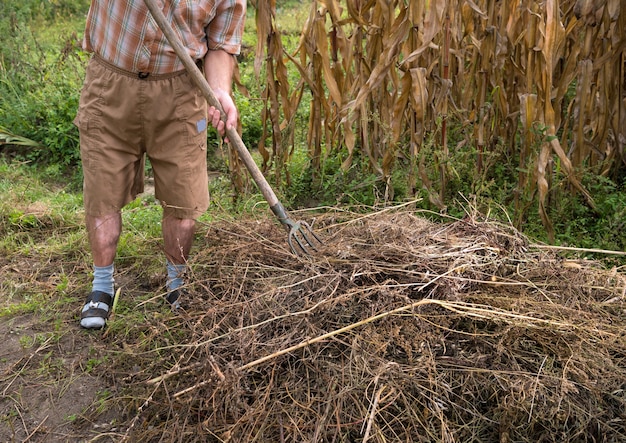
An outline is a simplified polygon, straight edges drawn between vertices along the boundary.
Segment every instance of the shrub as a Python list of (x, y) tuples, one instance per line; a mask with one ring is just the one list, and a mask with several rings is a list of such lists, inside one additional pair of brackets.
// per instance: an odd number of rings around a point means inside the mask
[[(79, 93), (82, 81), (85, 56), (79, 48), (79, 38), (75, 32), (76, 26), (71, 21), (73, 15), (85, 11), (89, 3), (82, 0), (43, 2), (30, 1), (22, 2), (8, 2), (0, 7), (0, 124), (12, 133), (38, 142), (39, 146), (20, 147), (15, 152), (18, 157), (33, 161), (55, 162), (68, 166), (76, 165), (79, 159), (78, 142), (78, 132), (72, 123), (77, 107)], [(41, 37), (49, 32), (56, 37)]]

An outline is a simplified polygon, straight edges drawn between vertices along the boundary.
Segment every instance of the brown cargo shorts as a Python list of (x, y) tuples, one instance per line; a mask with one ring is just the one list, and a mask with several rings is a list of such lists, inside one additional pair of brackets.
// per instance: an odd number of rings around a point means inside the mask
[(208, 208), (209, 200), (206, 152), (207, 106), (206, 101), (187, 73), (183, 72), (157, 76), (123, 71), (94, 56), (88, 64), (77, 115), (74, 122), (79, 129), (80, 139), (80, 150), (84, 176), (84, 206), (87, 214), (98, 217), (118, 212), (144, 190), (144, 159), (147, 154), (153, 169), (156, 197), (160, 202), (166, 215), (186, 219), (196, 219)]

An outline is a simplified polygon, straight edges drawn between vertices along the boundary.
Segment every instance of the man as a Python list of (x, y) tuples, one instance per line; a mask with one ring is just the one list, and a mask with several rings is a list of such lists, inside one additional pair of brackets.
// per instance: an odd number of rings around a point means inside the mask
[(240, 48), (246, 9), (246, 0), (161, 0), (162, 9), (192, 57), (204, 66), (205, 75), (226, 113), (226, 123), (222, 122), (218, 111), (207, 105), (205, 100), (151, 16), (143, 0), (92, 0), (87, 18), (83, 47), (93, 55), (88, 65), (75, 124), (79, 127), (81, 156), (84, 173), (84, 202), (88, 235), (94, 265), (92, 290), (82, 310), (80, 325), (85, 328), (103, 328), (110, 311), (114, 289), (114, 261), (122, 226), (121, 209), (143, 191), (144, 153), (150, 159), (154, 173), (156, 197), (163, 206), (162, 230), (167, 274), (167, 300), (174, 308), (178, 307), (186, 266), (193, 240), (196, 219), (207, 209), (209, 204), (206, 158), (206, 136), (207, 120), (222, 135), (237, 124), (238, 111), (231, 97), (231, 89), (237, 54)]

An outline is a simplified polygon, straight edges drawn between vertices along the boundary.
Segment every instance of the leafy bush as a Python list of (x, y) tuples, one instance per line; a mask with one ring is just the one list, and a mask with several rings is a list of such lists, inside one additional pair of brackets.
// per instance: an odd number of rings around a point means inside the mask
[(0, 124), (12, 133), (38, 142), (39, 146), (21, 147), (14, 152), (17, 156), (25, 160), (53, 162), (69, 166), (75, 165), (79, 162), (78, 133), (72, 122), (76, 111), (86, 58), (79, 47), (79, 38), (75, 31), (77, 25), (71, 21), (75, 14), (86, 11), (89, 2), (80, 0), (44, 2), (33, 1), (19, 2), (10, 1), (1, 5), (0, 22)]
[[(46, 21), (51, 21), (57, 18), (70, 16), (82, 13), (86, 11), (89, 5), (89, 0), (49, 0), (45, 1), (35, 0), (4, 0), (0, 5), (0, 22), (3, 25), (17, 22), (22, 23), (38, 19), (42, 19)], [(4, 32), (7, 28), (1, 28)]]
[(626, 180), (620, 184), (599, 175), (588, 173), (584, 175), (584, 184), (594, 198), (596, 209), (590, 208), (581, 198), (561, 199), (552, 206), (555, 221), (558, 220), (557, 230), (558, 234), (557, 240), (568, 245), (575, 245), (579, 247), (607, 249), (626, 251)]

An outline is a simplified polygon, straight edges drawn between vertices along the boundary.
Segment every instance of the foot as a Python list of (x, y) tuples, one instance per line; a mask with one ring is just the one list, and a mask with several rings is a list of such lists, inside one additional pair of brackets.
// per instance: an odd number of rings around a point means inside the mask
[(104, 327), (108, 318), (113, 298), (111, 295), (101, 291), (93, 291), (88, 296), (85, 304), (81, 312), (80, 326), (89, 329), (100, 329)]
[(187, 291), (184, 289), (174, 289), (164, 296), (165, 300), (169, 303), (173, 311), (177, 311), (177, 310), (182, 308), (181, 301), (182, 298), (187, 295)]

